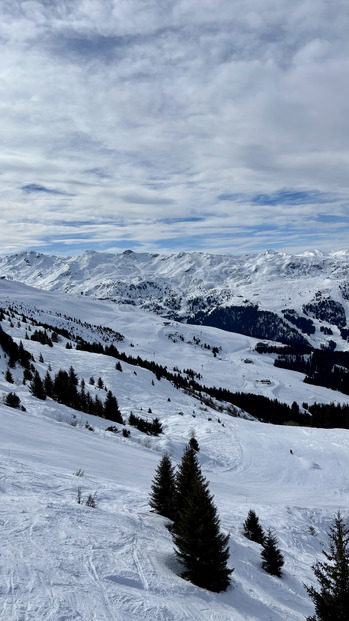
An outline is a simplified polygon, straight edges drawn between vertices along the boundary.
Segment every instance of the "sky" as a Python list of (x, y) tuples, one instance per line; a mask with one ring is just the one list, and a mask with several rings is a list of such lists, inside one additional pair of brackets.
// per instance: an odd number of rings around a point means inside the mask
[(336, 250), (349, 246), (348, 166), (349, 124), (349, 4), (344, 0), (133, 0), (1, 0), (0, 17), (0, 255), (30, 250), (59, 255), (74, 255), (88, 249), (105, 252), (140, 251), (173, 252), (183, 250), (238, 254), (268, 250), (297, 253), (307, 249)]

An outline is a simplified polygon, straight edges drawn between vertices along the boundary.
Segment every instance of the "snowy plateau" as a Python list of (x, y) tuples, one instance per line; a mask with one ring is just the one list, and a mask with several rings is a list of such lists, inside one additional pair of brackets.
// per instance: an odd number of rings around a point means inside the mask
[[(145, 367), (121, 360), (122, 371), (116, 369), (115, 357), (75, 348), (78, 341), (115, 346), (120, 353), (184, 372), (191, 368), (200, 384), (260, 395), (288, 404), (348, 404), (348, 394), (305, 382), (303, 373), (274, 366), (275, 353), (258, 354), (255, 347), (263, 336), (252, 334), (251, 323), (240, 332), (209, 324), (213, 314), (222, 309), (256, 308), (273, 316), (287, 342), (305, 339), (312, 347), (326, 347), (331, 340), (338, 352), (348, 352), (349, 284), (349, 250), (326, 254), (311, 252), (296, 257), (272, 252), (241, 257), (188, 253), (164, 256), (129, 252), (113, 255), (87, 252), (76, 258), (49, 257), (35, 252), (0, 258), (0, 308), (4, 310), (1, 329), (31, 354), (40, 376), (72, 368), (91, 394), (103, 401), (109, 389), (116, 397), (126, 426), (71, 409), (49, 398), (43, 401), (32, 396), (20, 363), (11, 368), (12, 382), (7, 380), (9, 357), (0, 346), (0, 617), (2, 621), (301, 621), (315, 612), (304, 585), (317, 584), (311, 567), (329, 545), (327, 533), (338, 509), (349, 520), (349, 429), (267, 424), (245, 412), (181, 388)], [(154, 473), (164, 451), (179, 465), (184, 449), (194, 434), (199, 444), (198, 460), (217, 507), (222, 533), (229, 533), (230, 567), (234, 569), (229, 589), (213, 594), (182, 579), (165, 518), (149, 510), (149, 495)], [(261, 568), (260, 545), (243, 537), (242, 526), (250, 508), (256, 512), (264, 529), (272, 528), (285, 560), (282, 579), (270, 575)], [(146, 435), (127, 422), (131, 412), (146, 419), (159, 418), (164, 432), (157, 436)], [(57, 331), (59, 338), (51, 346), (29, 338), (35, 330)], [(77, 503), (79, 489), (83, 499), (96, 494), (96, 508)], [(22, 408), (5, 406), (8, 393), (18, 394)]]

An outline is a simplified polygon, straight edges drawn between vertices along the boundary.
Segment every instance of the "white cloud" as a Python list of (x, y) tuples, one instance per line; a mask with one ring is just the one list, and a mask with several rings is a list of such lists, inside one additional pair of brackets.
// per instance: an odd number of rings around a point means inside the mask
[[(245, 228), (261, 227), (262, 244), (274, 243), (273, 228), (286, 247), (295, 230), (305, 231), (311, 220), (318, 223), (312, 233), (321, 244), (327, 227), (316, 218), (319, 214), (343, 216), (347, 189), (348, 101), (348, 58), (345, 5), (339, 0), (329, 3), (324, 0), (266, 0), (262, 3), (252, 0), (204, 0), (115, 2), (108, 0), (50, 2), (2, 3), (0, 25), (1, 59), (0, 137), (1, 216), (7, 231), (0, 234), (3, 254), (18, 248), (45, 246), (49, 249), (52, 238), (77, 247), (77, 240), (98, 247), (109, 243), (110, 223), (133, 243), (155, 248), (178, 237), (183, 248), (194, 249), (200, 242), (218, 250), (224, 246), (221, 221), (228, 218), (232, 237), (239, 231), (245, 244)], [(263, 205), (250, 202), (254, 194), (273, 194), (285, 188), (291, 191), (320, 192), (337, 199), (329, 204), (303, 201), (296, 211), (283, 203)], [(334, 247), (343, 245), (343, 222), (333, 228), (333, 237), (326, 242)], [(201, 225), (189, 221), (180, 231), (170, 219), (201, 217)], [(223, 194), (240, 196), (228, 203), (217, 198)], [(28, 186), (44, 189), (27, 193), (22, 188)], [(212, 213), (221, 223), (216, 227), (212, 225)], [(304, 247), (314, 238), (302, 236)], [(31, 221), (31, 231), (20, 225)], [(86, 234), (84, 227), (90, 224), (93, 230)]]

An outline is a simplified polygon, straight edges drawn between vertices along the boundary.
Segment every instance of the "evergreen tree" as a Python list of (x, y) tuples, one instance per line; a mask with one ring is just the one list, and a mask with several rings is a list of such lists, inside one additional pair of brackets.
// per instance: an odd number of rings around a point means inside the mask
[(46, 399), (46, 396), (43, 383), (39, 374), (38, 371), (35, 371), (34, 375), (30, 384), (30, 391), (33, 396), (39, 399), (44, 400)]
[(90, 393), (88, 392), (84, 393), (84, 401), (86, 406), (84, 410), (83, 411), (87, 413), (93, 414), (94, 408), (94, 403)]
[(4, 401), (5, 405), (10, 406), (8, 407), (19, 408), (20, 406), (20, 399), (16, 393), (15, 392), (11, 392), (7, 394)]
[(284, 559), (278, 547), (278, 543), (276, 537), (272, 533), (271, 529), (269, 529), (267, 534), (265, 537), (261, 554), (263, 560), (262, 565), (263, 569), (270, 574), (281, 578), (282, 574), (281, 569), (284, 564)]
[(174, 506), (175, 478), (174, 469), (169, 456), (166, 452), (160, 462), (157, 468), (151, 490), (151, 494), (149, 502), (150, 505), (153, 510), (163, 516), (173, 520), (174, 518)]
[(68, 406), (74, 408), (78, 409), (79, 405), (79, 396), (77, 388), (77, 379), (74, 371), (71, 366), (69, 375), (65, 370), (60, 369), (55, 376), (53, 384), (53, 392), (55, 400)]
[(9, 383), (13, 384), (14, 382), (14, 380), (12, 374), (8, 368), (5, 374), (5, 380)]
[(88, 400), (87, 395), (90, 397), (89, 393), (86, 394), (85, 387), (85, 382), (83, 378), (82, 377), (80, 384), (79, 402), (80, 410), (84, 412), (88, 413), (90, 409), (90, 407), (88, 404)]
[(123, 418), (119, 409), (118, 402), (116, 398), (109, 389), (107, 393), (104, 405), (104, 410), (103, 417), (107, 419), (117, 423), (124, 424)]
[(200, 450), (199, 445), (197, 440), (194, 436), (190, 439), (189, 443), (190, 447), (194, 449), (194, 450), (198, 452)]
[(349, 613), (349, 526), (344, 521), (339, 510), (330, 529), (329, 535), (330, 543), (330, 552), (323, 551), (326, 561), (322, 562), (318, 561), (312, 568), (320, 587), (319, 592), (312, 586), (306, 586), (307, 591), (314, 603), (315, 607), (315, 616), (308, 617), (307, 621), (347, 621)]
[(90, 413), (94, 415), (99, 417), (104, 418), (104, 405), (97, 395), (96, 394), (94, 401), (92, 401), (92, 410)]
[(243, 528), (243, 532), (245, 537), (262, 545), (265, 539), (265, 535), (263, 530), (260, 524), (259, 519), (254, 510), (250, 509), (248, 515), (244, 523)]
[(64, 370), (60, 369), (55, 375), (53, 382), (53, 397), (58, 403), (62, 403), (67, 404), (67, 390), (69, 379), (68, 373)]
[(208, 485), (201, 476), (196, 476), (191, 483), (190, 494), (186, 496), (185, 504), (174, 524), (173, 531), (173, 537), (176, 555), (185, 569), (181, 576), (198, 586), (216, 592), (225, 591), (230, 583), (230, 575), (233, 570), (228, 569), (227, 564), (229, 553), (228, 543), (230, 535), (223, 535), (220, 531), (220, 524), (215, 505), (208, 489)]
[(174, 498), (175, 506), (175, 520), (185, 506), (187, 496), (190, 496), (193, 483), (197, 478), (202, 483), (204, 483), (204, 479), (199, 465), (196, 451), (191, 446), (186, 446), (176, 477), (176, 489)]
[(154, 418), (151, 424), (151, 434), (157, 436), (161, 434), (162, 432), (162, 425), (159, 419), (157, 417), (155, 418)]
[(72, 386), (77, 386), (78, 384), (78, 377), (73, 367), (71, 366), (69, 370), (69, 384)]
[(53, 381), (49, 372), (50, 371), (47, 371), (44, 378), (44, 389), (47, 396), (48, 397), (52, 397), (53, 393)]
[(23, 372), (23, 384), (25, 384), (27, 380), (29, 381), (31, 380), (33, 376), (31, 371), (29, 369), (25, 368)]
[(104, 383), (101, 377), (99, 377), (97, 381), (97, 384), (98, 388), (103, 389), (104, 387)]

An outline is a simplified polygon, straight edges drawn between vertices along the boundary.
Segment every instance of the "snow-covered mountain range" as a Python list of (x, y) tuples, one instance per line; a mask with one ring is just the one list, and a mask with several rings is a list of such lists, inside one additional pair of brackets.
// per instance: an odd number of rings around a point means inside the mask
[(23, 252), (0, 259), (0, 276), (20, 281), (41, 289), (90, 296), (101, 299), (108, 299), (120, 304), (132, 305), (157, 313), (166, 318), (213, 326), (261, 338), (267, 338), (288, 343), (309, 343), (315, 346), (325, 345), (329, 335), (338, 349), (347, 349), (349, 310), (349, 249), (325, 254), (317, 251), (296, 255), (267, 251), (261, 254), (237, 256), (187, 252), (165, 255), (132, 252), (127, 250), (121, 254), (111, 254), (88, 251), (79, 256), (69, 257), (49, 256), (35, 252)]

